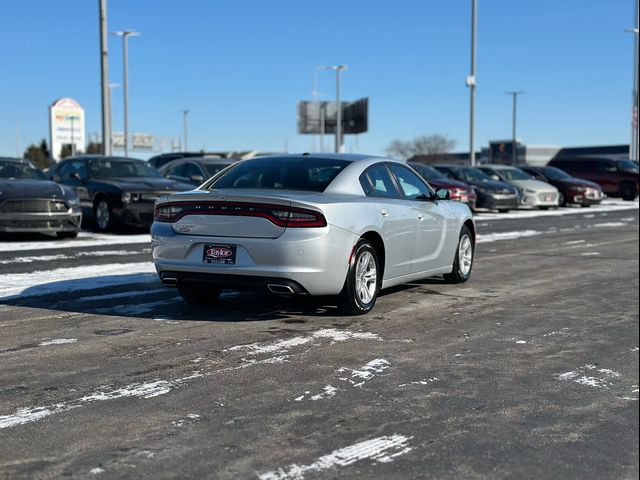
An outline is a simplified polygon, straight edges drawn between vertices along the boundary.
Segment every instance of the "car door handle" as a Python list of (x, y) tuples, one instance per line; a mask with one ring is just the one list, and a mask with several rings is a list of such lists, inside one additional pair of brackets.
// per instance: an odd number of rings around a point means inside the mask
[(421, 213), (419, 213), (418, 216), (418, 220), (422, 220), (420, 221), (424, 220), (424, 215)]
[(382, 209), (381, 212), (380, 212), (383, 217), (388, 217), (389, 214), (387, 210), (386, 209)]

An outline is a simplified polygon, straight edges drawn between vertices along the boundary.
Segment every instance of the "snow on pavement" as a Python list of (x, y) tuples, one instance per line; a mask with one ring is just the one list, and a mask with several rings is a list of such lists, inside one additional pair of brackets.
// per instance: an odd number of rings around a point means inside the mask
[(32, 251), (37, 251), (50, 249), (54, 250), (74, 248), (114, 245), (139, 244), (145, 243), (150, 245), (151, 241), (150, 234), (122, 235), (116, 235), (98, 234), (90, 232), (80, 232), (78, 238), (73, 240), (59, 240), (53, 239), (49, 241), (0, 242), (0, 252)]

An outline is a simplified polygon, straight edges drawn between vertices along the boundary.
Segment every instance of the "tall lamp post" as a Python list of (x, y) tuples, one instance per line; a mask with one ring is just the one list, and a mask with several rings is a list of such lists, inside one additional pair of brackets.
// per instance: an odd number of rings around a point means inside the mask
[(631, 142), (629, 148), (629, 156), (631, 160), (638, 161), (638, 143), (639, 139), (638, 132), (638, 78), (638, 52), (639, 54), (638, 43), (639, 30), (638, 25), (638, 4), (636, 1), (636, 12), (635, 16), (636, 20), (636, 28), (625, 29), (626, 32), (634, 33), (634, 65), (633, 70), (634, 74), (633, 78), (632, 97), (632, 110), (631, 133)]
[(475, 100), (476, 78), (476, 38), (477, 16), (477, 0), (472, 0), (471, 31), (471, 63), (470, 74), (465, 81), (470, 90), (470, 117), (469, 140), (469, 155), (471, 166), (476, 166), (475, 143)]
[(334, 149), (335, 153), (340, 153), (342, 149), (342, 139), (343, 135), (342, 128), (342, 113), (340, 96), (341, 78), (341, 72), (348, 69), (348, 65), (336, 65), (334, 66), (322, 66), (317, 68), (324, 70), (333, 70), (336, 74), (336, 128), (335, 145)]
[(111, 155), (111, 133), (109, 117), (110, 111), (108, 104), (109, 99), (108, 84), (108, 53), (107, 30), (107, 0), (99, 0), (100, 43), (101, 85), (101, 106), (102, 128), (102, 151), (104, 155)]
[[(112, 132), (112, 107), (113, 89), (122, 86), (119, 84), (113, 83), (109, 83), (108, 86), (108, 126), (109, 132)], [(109, 151), (111, 152), (113, 148), (113, 138), (111, 134), (107, 142), (109, 146)]]
[(183, 115), (183, 148), (185, 152), (188, 151), (188, 115), (190, 111), (190, 110), (186, 109), (182, 111)]
[(523, 91), (509, 91), (505, 94), (512, 95), (512, 105), (512, 159), (513, 165), (518, 165), (517, 156), (516, 138), (517, 118), (517, 96), (526, 93)]
[(124, 30), (122, 31), (111, 32), (112, 35), (122, 37), (123, 43), (123, 87), (124, 109), (124, 156), (128, 158), (128, 142), (129, 144), (128, 135), (128, 38), (133, 37), (140, 36), (140, 33), (132, 30)]

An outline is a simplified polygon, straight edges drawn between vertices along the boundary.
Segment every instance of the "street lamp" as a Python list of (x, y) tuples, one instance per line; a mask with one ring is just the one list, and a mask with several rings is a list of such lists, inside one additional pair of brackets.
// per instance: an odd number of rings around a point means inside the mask
[(505, 94), (512, 95), (513, 100), (512, 107), (512, 159), (513, 165), (518, 165), (517, 159), (516, 136), (517, 110), (517, 96), (526, 92), (522, 91), (509, 91)]
[(475, 100), (476, 78), (476, 38), (477, 16), (477, 0), (472, 0), (471, 31), (471, 63), (470, 74), (465, 81), (470, 90), (470, 118), (469, 141), (469, 155), (471, 166), (476, 166), (475, 143)]
[(190, 110), (186, 109), (182, 111), (183, 115), (183, 151), (187, 152), (188, 150), (188, 115), (190, 111)]
[(637, 25), (638, 19), (638, 4), (636, 1), (636, 28), (625, 29), (625, 32), (634, 33), (634, 62), (633, 70), (634, 74), (633, 78), (632, 97), (632, 109), (631, 142), (629, 148), (629, 155), (631, 160), (638, 161), (638, 143), (639, 139), (638, 134), (638, 58), (638, 41), (639, 29)]
[(128, 38), (133, 37), (140, 36), (140, 33), (130, 30), (125, 30), (121, 31), (111, 32), (111, 35), (122, 37), (123, 41), (123, 86), (124, 108), (124, 156), (128, 158)]
[(335, 148), (334, 146), (335, 153), (340, 153), (342, 148), (342, 113), (340, 97), (340, 88), (341, 72), (348, 69), (348, 65), (337, 65), (333, 66), (322, 66), (317, 68), (321, 70), (332, 70), (336, 72), (336, 127)]
[[(108, 103), (107, 101), (108, 108), (108, 116), (107, 114), (108, 122), (108, 128), (109, 132), (112, 132), (112, 99), (113, 89), (121, 86), (120, 84), (112, 83), (108, 83)], [(113, 138), (112, 133), (109, 138), (105, 141), (109, 144), (109, 152), (111, 152), (113, 147)]]

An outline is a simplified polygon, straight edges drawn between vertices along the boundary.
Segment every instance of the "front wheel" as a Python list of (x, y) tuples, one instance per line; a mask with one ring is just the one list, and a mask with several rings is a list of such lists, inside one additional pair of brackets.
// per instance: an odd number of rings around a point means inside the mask
[(628, 201), (632, 201), (636, 198), (637, 194), (636, 186), (631, 183), (623, 183), (620, 187), (619, 193), (623, 200)]
[(368, 313), (374, 307), (382, 282), (381, 273), (377, 254), (374, 248), (368, 241), (361, 239), (356, 245), (354, 254), (351, 261), (343, 289), (340, 295), (340, 302), (339, 306), (342, 312), (349, 315), (359, 315)]
[(211, 305), (216, 303), (222, 291), (222, 289), (207, 284), (203, 284), (186, 282), (187, 283), (179, 283), (177, 287), (178, 290), (183, 299), (188, 303), (192, 305)]
[(97, 229), (101, 232), (104, 232), (110, 229), (113, 225), (113, 216), (111, 208), (106, 199), (100, 199), (95, 202), (94, 209), (94, 217)]
[(470, 278), (474, 259), (475, 247), (472, 235), (468, 227), (463, 226), (460, 234), (458, 246), (454, 260), (452, 272), (444, 275), (445, 280), (450, 283), (465, 283)]

